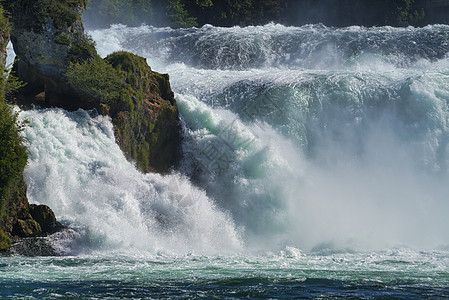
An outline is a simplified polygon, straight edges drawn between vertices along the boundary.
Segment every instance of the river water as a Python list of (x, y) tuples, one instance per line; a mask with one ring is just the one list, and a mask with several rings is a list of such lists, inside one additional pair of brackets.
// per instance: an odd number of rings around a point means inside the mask
[(153, 70), (169, 74), (180, 112), (184, 138), (182, 166), (170, 175), (141, 174), (127, 161), (114, 141), (113, 129), (109, 119), (86, 111), (69, 112), (59, 109), (37, 109), (19, 113), (29, 124), (24, 134), (29, 144), (30, 160), (25, 174), (30, 202), (50, 205), (60, 220), (71, 229), (51, 237), (51, 243), (64, 256), (40, 258), (0, 257), (0, 297), (13, 299), (70, 298), (114, 299), (133, 298), (404, 298), (449, 298), (449, 184), (449, 26), (435, 25), (422, 28), (352, 27), (338, 29), (317, 25), (291, 27), (269, 24), (265, 26), (222, 28), (210, 26), (189, 29), (113, 26), (108, 29), (89, 31), (102, 57), (117, 50), (127, 50), (146, 57)]

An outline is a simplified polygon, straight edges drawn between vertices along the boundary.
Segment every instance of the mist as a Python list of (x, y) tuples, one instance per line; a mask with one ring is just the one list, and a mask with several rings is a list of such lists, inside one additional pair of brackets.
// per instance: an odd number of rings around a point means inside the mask
[[(308, 251), (351, 251), (406, 247), (432, 249), (447, 247), (448, 178), (447, 81), (447, 26), (396, 29), (389, 27), (370, 28), (356, 27), (334, 29), (319, 25), (309, 25), (297, 28), (272, 24), (264, 26), (241, 28), (221, 28), (210, 26), (198, 29), (179, 29), (115, 26), (105, 31), (91, 31), (102, 55), (121, 49), (130, 50), (147, 58), (155, 70), (169, 73), (184, 127), (184, 165), (181, 171), (223, 211), (230, 215), (248, 250), (253, 251), (279, 250), (286, 246)], [(227, 162), (210, 160), (209, 151), (212, 146), (221, 158), (224, 154)]]

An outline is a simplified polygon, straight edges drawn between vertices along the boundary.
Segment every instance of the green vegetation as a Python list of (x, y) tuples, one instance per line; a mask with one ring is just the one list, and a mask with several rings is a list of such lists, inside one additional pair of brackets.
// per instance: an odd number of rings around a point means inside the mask
[[(23, 139), (19, 133), (23, 130), (23, 126), (18, 120), (18, 116), (6, 101), (4, 97), (24, 85), (10, 74), (3, 61), (0, 64), (0, 250), (5, 250), (10, 246), (11, 242), (9, 235), (10, 229), (7, 225), (11, 225), (11, 216), (18, 213), (11, 211), (11, 207), (20, 207), (26, 200), (26, 188), (23, 179), (23, 172), (27, 162), (28, 156), (26, 148), (23, 144)], [(2, 8), (0, 6), (0, 51), (4, 51), (9, 38), (9, 24)]]
[(82, 62), (91, 60), (97, 56), (96, 48), (95, 47), (95, 43), (92, 39), (92, 38), (87, 35), (83, 35), (82, 37), (76, 40), (72, 43), (72, 45), (68, 51), (69, 58), (68, 60), (72, 62)]
[(23, 139), (19, 133), (24, 129), (18, 121), (17, 113), (13, 112), (12, 107), (6, 103), (5, 94), (12, 91), (12, 89), (20, 86), (17, 80), (6, 80), (7, 70), (2, 66), (2, 76), (0, 76), (0, 250), (4, 250), (8, 248), (11, 242), (4, 230), (4, 226), (5, 218), (8, 217), (7, 207), (9, 202), (12, 201), (16, 194), (18, 178), (23, 177), (23, 172), (27, 162), (28, 156), (26, 148), (23, 144)]
[(3, 7), (0, 6), (0, 38), (1, 36), (0, 43), (0, 49), (5, 49), (7, 46), (9, 38), (8, 40), (8, 38), (10, 30), (10, 25), (7, 18), (5, 16), (5, 12), (3, 8)]
[(158, 26), (184, 27), (199, 26), (210, 24), (218, 26), (251, 25), (265, 24), (272, 21), (282, 23), (286, 25), (301, 25), (307, 23), (321, 23), (334, 26), (361, 25), (390, 25), (395, 26), (422, 25), (426, 14), (426, 0), (382, 0), (376, 1), (344, 0), (138, 0), (127, 0), (123, 1), (113, 0), (90, 0), (85, 17), (94, 26), (106, 26), (112, 23), (121, 23), (135, 26), (143, 23)]
[(8, 249), (11, 244), (11, 241), (7, 234), (1, 229), (0, 230), (0, 251), (4, 251), (4, 250)]
[[(55, 26), (58, 29), (63, 29), (72, 25), (75, 21), (81, 19), (78, 12), (79, 8), (85, 8), (87, 4), (87, 0), (2, 0), (3, 5), (10, 14), (14, 16), (15, 22), (28, 29), (37, 32), (43, 32), (43, 25), (47, 23), (48, 18), (52, 18)], [(22, 13), (24, 8), (28, 10), (27, 14)]]
[(4, 196), (10, 186), (10, 183), (21, 174), (22, 174), (27, 162), (27, 155), (26, 148), (22, 145), (23, 140), (19, 134), (22, 129), (17, 120), (17, 114), (13, 112), (10, 106), (6, 103), (4, 99), (0, 99), (0, 104), (0, 196)]
[(87, 60), (80, 62), (76, 61), (71, 63), (70, 64), (65, 75), (66, 75), (68, 81), (75, 89), (84, 93), (86, 97), (102, 103), (109, 104), (116, 101), (120, 94), (120, 90), (122, 86), (122, 76), (109, 64), (97, 55), (91, 60)]
[(55, 38), (55, 42), (58, 44), (70, 46), (71, 44), (71, 40), (70, 36), (66, 33), (59, 33)]
[(0, 97), (0, 220), (3, 216), (6, 202), (9, 197), (14, 184), (18, 177), (21, 177), (27, 162), (28, 157), (26, 148), (23, 144), (23, 139), (20, 135), (20, 131), (24, 129), (18, 121), (17, 113), (13, 112), (11, 106), (6, 103), (4, 95), (9, 88), (4, 76), (0, 80), (0, 82), (2, 93)]
[(59, 29), (63, 29), (72, 25), (79, 18), (79, 14), (77, 10), (78, 7), (83, 7), (84, 9), (87, 5), (87, 0), (56, 0), (51, 1), (47, 1), (47, 12), (42, 15), (46, 17), (51, 17), (54, 21), (55, 27)]
[(168, 75), (163, 75), (152, 71), (143, 58), (128, 52), (120, 51), (107, 56), (104, 60), (97, 55), (94, 59), (70, 63), (65, 75), (69, 84), (76, 90), (81, 92), (85, 101), (93, 101), (101, 114), (111, 116), (116, 132), (116, 138), (121, 148), (128, 157), (136, 161), (137, 167), (143, 171), (162, 171), (167, 169), (166, 165), (173, 164), (173, 150), (169, 151), (165, 148), (166, 138), (171, 139), (177, 130), (178, 114), (172, 91), (169, 84)]
[(138, 168), (146, 172), (151, 171), (164, 172), (174, 161), (173, 155), (176, 151), (171, 145), (167, 146), (167, 140), (175, 140), (178, 129), (178, 114), (167, 76), (152, 71), (143, 58), (128, 52), (120, 51), (107, 56), (105, 60), (113, 66), (121, 75), (124, 80), (124, 84), (117, 101), (109, 104), (110, 114), (116, 129), (117, 140), (125, 154), (135, 160)]
[(402, 26), (415, 25), (420, 23), (423, 19), (425, 15), (424, 5), (418, 3), (421, 1), (409, 0), (395, 0), (389, 1), (384, 5), (388, 8), (389, 13), (386, 13), (385, 23), (391, 25), (398, 26)]

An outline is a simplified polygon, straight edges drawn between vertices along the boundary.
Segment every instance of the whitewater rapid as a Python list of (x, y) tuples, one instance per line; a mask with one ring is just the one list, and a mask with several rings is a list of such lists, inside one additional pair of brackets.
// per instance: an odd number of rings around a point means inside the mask
[(311, 24), (299, 28), (270, 24), (265, 26), (222, 28), (210, 26), (189, 29), (113, 26), (109, 29), (90, 31), (102, 57), (116, 50), (129, 50), (147, 58), (153, 70), (169, 74), (179, 108), (183, 130), (183, 164), (178, 172), (165, 177), (153, 174), (142, 175), (127, 161), (114, 142), (112, 127), (108, 119), (80, 111), (71, 113), (56, 109), (21, 112), (21, 118), (31, 121), (25, 132), (31, 154), (26, 176), (30, 201), (51, 205), (58, 217), (81, 232), (84, 248), (179, 253), (226, 253), (245, 250), (269, 251), (290, 246), (307, 251), (326, 248), (351, 249), (378, 249), (400, 246), (433, 249), (449, 245), (448, 219), (449, 138), (449, 26), (436, 25), (420, 28), (373, 28), (353, 27), (338, 29)]
[(21, 112), (21, 118), (29, 122), (25, 134), (30, 155), (30, 161), (25, 173), (30, 201), (39, 203), (38, 199), (45, 199), (44, 203), (51, 206), (61, 222), (79, 231), (77, 239), (69, 247), (73, 246), (82, 253), (89, 250), (120, 251), (128, 249), (132, 252), (169, 253), (174, 254), (192, 252), (203, 254), (214, 254), (218, 251), (237, 251), (241, 246), (238, 233), (228, 215), (219, 210), (201, 190), (193, 186), (184, 175), (174, 174), (165, 177), (155, 174), (141, 174), (132, 163), (127, 161), (115, 141), (112, 124), (109, 118), (89, 115), (86, 111), (67, 112), (61, 109), (47, 109)]

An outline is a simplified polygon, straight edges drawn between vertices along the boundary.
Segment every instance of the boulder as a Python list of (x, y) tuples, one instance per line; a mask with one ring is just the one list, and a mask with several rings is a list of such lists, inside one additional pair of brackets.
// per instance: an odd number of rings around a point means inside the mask
[(27, 84), (16, 97), (19, 104), (26, 106), (33, 105), (44, 107), (60, 107), (68, 110), (87, 109), (97, 109), (101, 114), (111, 116), (115, 130), (117, 142), (128, 159), (134, 162), (141, 171), (167, 173), (179, 162), (181, 137), (177, 105), (170, 84), (168, 75), (152, 71), (144, 58), (127, 52), (119, 52), (110, 55), (103, 60), (96, 52), (94, 42), (85, 34), (81, 19), (81, 14), (85, 6), (85, 0), (4, 0), (12, 19), (11, 40), (19, 60), (15, 63), (14, 70), (19, 78)]
[(41, 205), (31, 204), (29, 209), (31, 217), (40, 225), (43, 234), (50, 234), (56, 232), (64, 227), (57, 221), (54, 213), (51, 208), (46, 205)]
[(66, 82), (64, 75), (67, 65), (72, 61), (91, 59), (96, 55), (95, 45), (84, 33), (81, 15), (86, 3), (82, 0), (5, 0), (4, 4), (10, 15), (12, 24), (11, 39), (17, 59), (13, 70), (20, 79), (27, 83), (17, 98), (21, 105), (37, 104), (44, 106), (68, 106), (75, 107), (80, 104), (75, 103), (77, 97), (76, 92)]
[(37, 236), (42, 234), (42, 230), (40, 226), (34, 219), (30, 218), (25, 218), (27, 219), (17, 219), (15, 223), (14, 224), (12, 232), (11, 232), (13, 236), (22, 237), (32, 237)]

